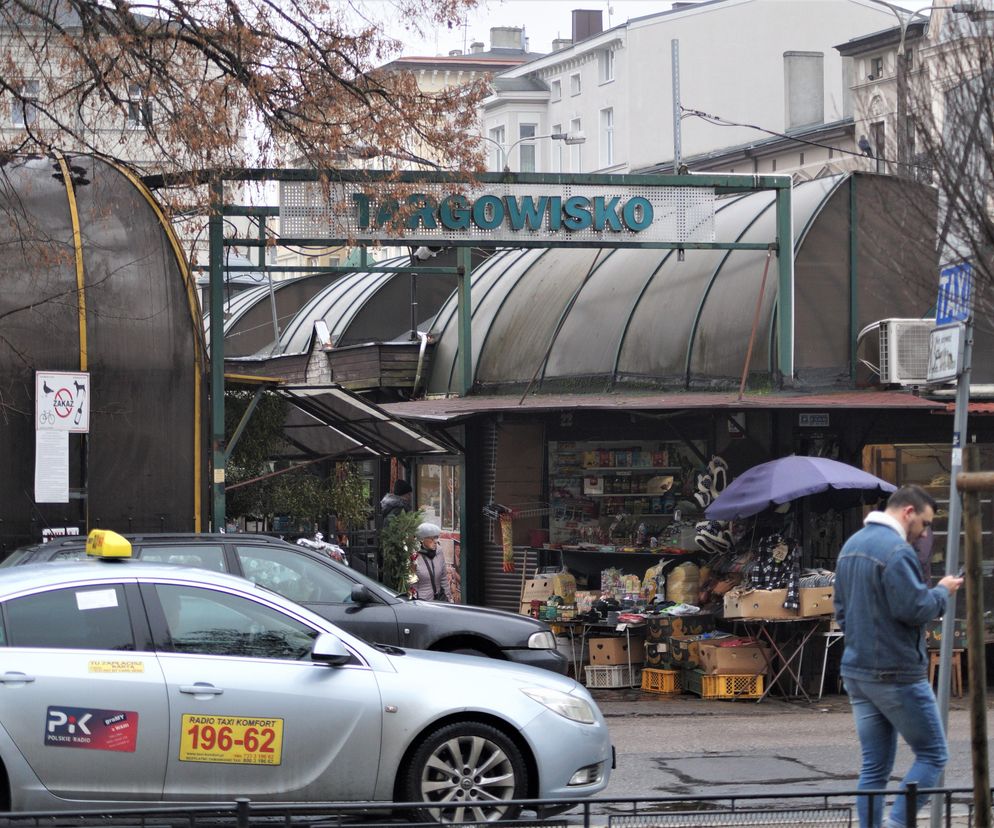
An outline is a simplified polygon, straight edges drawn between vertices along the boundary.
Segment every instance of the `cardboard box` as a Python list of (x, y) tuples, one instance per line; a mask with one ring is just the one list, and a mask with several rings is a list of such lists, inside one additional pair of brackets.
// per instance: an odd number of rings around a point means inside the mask
[(700, 646), (707, 643), (734, 637), (730, 634), (708, 632), (700, 635), (682, 636), (673, 636), (669, 638), (670, 654), (670, 660), (673, 666), (685, 669), (694, 669), (698, 667), (700, 662)]
[(669, 648), (668, 643), (646, 641), (644, 645), (645, 659), (646, 667), (657, 668), (670, 665)]
[(545, 576), (526, 580), (522, 592), (520, 601), (523, 603), (538, 599), (544, 602), (554, 593), (554, 589), (552, 576)]
[(787, 609), (783, 606), (787, 593), (786, 588), (776, 590), (752, 590), (742, 591), (734, 590), (726, 594), (724, 598), (724, 613), (726, 618), (740, 617), (745, 618), (780, 619), (784, 618), (788, 619), (801, 617), (799, 611)]
[(770, 649), (755, 642), (730, 646), (731, 641), (742, 641), (742, 639), (723, 639), (719, 641), (702, 643), (699, 648), (700, 668), (706, 675), (757, 675), (769, 673)]
[(825, 586), (827, 587), (800, 588), (800, 617), (834, 615), (834, 586)]
[(612, 637), (610, 638), (592, 638), (588, 640), (589, 656), (591, 665), (616, 665), (641, 664), (645, 657), (644, 642), (641, 638), (630, 638), (631, 654), (629, 658), (629, 640), (625, 637)]
[(673, 616), (664, 615), (656, 616), (649, 616), (647, 620), (646, 635), (647, 640), (657, 642), (664, 642), (672, 636), (683, 636), (698, 635), (713, 631), (715, 627), (715, 620), (713, 615), (708, 613), (701, 613), (693, 615)]

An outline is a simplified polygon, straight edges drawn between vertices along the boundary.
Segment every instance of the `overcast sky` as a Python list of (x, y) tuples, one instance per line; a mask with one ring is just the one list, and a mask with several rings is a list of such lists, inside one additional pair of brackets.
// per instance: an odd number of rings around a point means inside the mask
[[(419, 41), (396, 31), (394, 35), (405, 42), (404, 56), (447, 54), (452, 49), (466, 50), (472, 42), (479, 41), (490, 47), (490, 28), (503, 26), (523, 27), (528, 38), (530, 51), (550, 53), (552, 40), (558, 37), (570, 38), (571, 32), (571, 10), (576, 9), (601, 9), (605, 29), (622, 23), (626, 20), (672, 9), (672, 0), (566, 0), (480, 0), (479, 8), (469, 14), (465, 27), (460, 30), (438, 32), (435, 37)], [(899, 5), (910, 10), (926, 9), (932, 4), (926, 0), (906, 0)], [(818, 0), (781, 0), (781, 2), (804, 3)]]

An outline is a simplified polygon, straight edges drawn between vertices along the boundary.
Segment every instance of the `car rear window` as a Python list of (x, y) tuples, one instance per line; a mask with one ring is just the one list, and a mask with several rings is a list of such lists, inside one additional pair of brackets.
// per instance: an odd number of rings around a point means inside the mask
[(224, 560), (223, 547), (219, 544), (199, 544), (169, 543), (171, 544), (141, 546), (133, 548), (133, 556), (144, 561), (189, 566), (219, 572), (227, 571)]
[(76, 587), (52, 590), (9, 600), (4, 605), (8, 639), (7, 646), (70, 649), (136, 650), (129, 613), (125, 601), (123, 585), (107, 584), (93, 587)]

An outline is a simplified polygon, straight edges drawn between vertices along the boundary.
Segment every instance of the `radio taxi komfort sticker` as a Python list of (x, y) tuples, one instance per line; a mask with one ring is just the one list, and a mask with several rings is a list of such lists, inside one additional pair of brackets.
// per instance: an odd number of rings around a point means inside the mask
[(50, 746), (125, 752), (134, 752), (136, 748), (139, 714), (134, 711), (107, 710), (84, 708), (50, 706), (47, 710), (44, 744)]
[(239, 764), (276, 765), (281, 764), (284, 719), (182, 714), (179, 761)]

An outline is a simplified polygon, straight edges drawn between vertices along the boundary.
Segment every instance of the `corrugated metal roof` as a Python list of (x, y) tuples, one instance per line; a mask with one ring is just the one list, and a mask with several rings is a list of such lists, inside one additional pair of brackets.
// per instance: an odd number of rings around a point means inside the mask
[(816, 394), (781, 393), (763, 394), (746, 394), (740, 400), (737, 393), (695, 392), (622, 394), (553, 394), (531, 395), (522, 399), (517, 396), (474, 396), (459, 398), (441, 398), (382, 405), (383, 410), (399, 418), (440, 422), (459, 419), (483, 413), (516, 411), (534, 413), (567, 409), (614, 411), (700, 409), (742, 410), (747, 409), (905, 409), (934, 410), (939, 414), (948, 411), (945, 403), (925, 399), (903, 391), (841, 391)]

